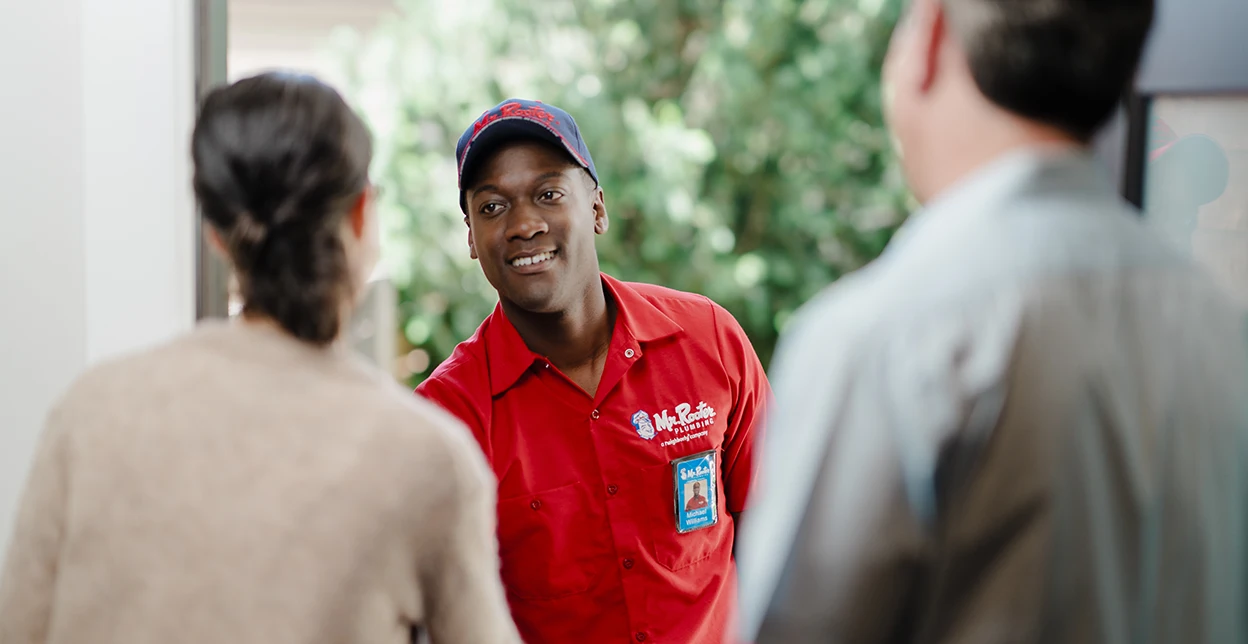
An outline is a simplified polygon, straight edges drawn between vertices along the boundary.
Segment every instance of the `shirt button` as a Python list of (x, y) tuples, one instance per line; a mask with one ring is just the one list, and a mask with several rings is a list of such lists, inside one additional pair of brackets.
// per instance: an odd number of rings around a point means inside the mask
[(630, 348), (625, 350), (625, 357), (628, 358), (633, 358), (636, 352), (632, 349)]
[(625, 569), (631, 569), (634, 565), (634, 561), (631, 559), (625, 558), (622, 563)]
[(607, 487), (607, 490), (610, 495), (614, 495), (618, 492), (618, 488), (616, 485), (612, 484)]
[(639, 642), (643, 642), (647, 640), (647, 634), (643, 632), (639, 632), (635, 634), (635, 639)]
[(595, 409), (591, 413), (591, 418), (595, 420), (596, 420), (600, 417), (599, 411)]
[(534, 500), (530, 503), (530, 507), (535, 511), (540, 509), (542, 504), (540, 500)]

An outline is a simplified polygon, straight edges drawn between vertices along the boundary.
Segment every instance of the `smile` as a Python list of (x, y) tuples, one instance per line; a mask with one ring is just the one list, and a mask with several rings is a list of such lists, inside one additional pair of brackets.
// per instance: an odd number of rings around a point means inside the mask
[(556, 251), (548, 251), (529, 256), (516, 258), (510, 261), (511, 266), (518, 268), (523, 267), (541, 264), (555, 258)]

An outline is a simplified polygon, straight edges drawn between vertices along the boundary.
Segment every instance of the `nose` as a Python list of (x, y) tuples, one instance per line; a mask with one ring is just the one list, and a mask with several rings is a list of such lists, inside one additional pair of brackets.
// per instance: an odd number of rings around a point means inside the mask
[(520, 241), (529, 240), (548, 231), (548, 227), (546, 221), (536, 209), (526, 204), (520, 204), (512, 208), (508, 218), (506, 233), (508, 241)]

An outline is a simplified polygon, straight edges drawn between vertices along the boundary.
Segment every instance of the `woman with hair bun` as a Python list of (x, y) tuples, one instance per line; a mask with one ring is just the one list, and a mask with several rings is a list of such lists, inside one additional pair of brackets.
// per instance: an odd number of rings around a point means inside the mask
[(166, 345), (93, 368), (76, 382), (49, 415), (22, 502), (0, 582), (0, 641), (4, 644), (177, 642), (181, 644), (372, 644), (410, 642), (415, 632), (426, 630), (436, 644), (518, 643), (499, 579), (493, 480), (470, 434), (453, 419), (355, 358), (340, 336), (379, 254), (369, 177), (372, 141), (364, 125), (334, 90), (311, 77), (265, 73), (213, 91), (205, 100), (193, 134), (194, 189), (216, 244), (236, 269), (244, 303), (240, 320), (208, 323)]

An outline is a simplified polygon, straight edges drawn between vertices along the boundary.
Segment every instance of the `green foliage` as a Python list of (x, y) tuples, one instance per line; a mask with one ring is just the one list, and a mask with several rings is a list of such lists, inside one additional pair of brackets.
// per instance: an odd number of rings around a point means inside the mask
[(480, 113), (507, 97), (533, 98), (564, 107), (577, 119), (600, 174), (613, 226), (598, 242), (602, 268), (616, 277), (703, 293), (728, 308), (747, 331), (765, 365), (788, 316), (822, 287), (879, 254), (902, 217), (907, 202), (881, 120), (879, 69), (899, 3), (891, 0), (526, 0), (408, 0), (402, 14), (362, 42), (346, 33), (339, 44), (350, 81), (345, 91), (366, 116), (378, 140), (377, 179), (386, 189), (382, 212), (387, 263), (399, 288), (404, 345), (430, 354), (429, 368), (411, 377), (414, 385), (476, 328), (498, 299), (467, 252), (465, 227), (458, 206), (453, 153), (456, 138)]

